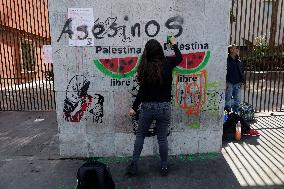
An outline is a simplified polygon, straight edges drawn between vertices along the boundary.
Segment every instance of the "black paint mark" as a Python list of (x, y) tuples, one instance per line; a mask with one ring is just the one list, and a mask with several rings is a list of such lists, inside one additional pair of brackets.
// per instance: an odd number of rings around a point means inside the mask
[(89, 34), (88, 35), (87, 25), (81, 25), (83, 26), (79, 26), (77, 27), (77, 31), (80, 31), (84, 33), (85, 34), (84, 37), (82, 37), (78, 36), (79, 41), (80, 40), (84, 40), (87, 39), (87, 38)]
[[(158, 34), (160, 30), (160, 26), (158, 22), (154, 20), (150, 20), (152, 21), (147, 22), (145, 26), (145, 33), (150, 37), (154, 37)], [(149, 33), (148, 29), (150, 25), (155, 25), (156, 27), (156, 32), (153, 34), (152, 35), (150, 34)]]
[[(98, 23), (94, 25), (92, 29), (92, 32), (94, 36), (94, 38), (99, 39), (103, 39), (104, 37), (99, 36), (102, 35), (104, 33), (105, 29), (103, 24)], [(99, 31), (96, 31), (97, 30)]]
[(72, 39), (72, 35), (74, 34), (72, 30), (70, 28), (70, 23), (72, 22), (72, 18), (69, 18), (65, 23), (65, 24), (61, 33), (58, 39), (57, 38), (57, 42), (59, 42), (63, 34), (66, 33), (68, 34), (70, 39)]
[(136, 35), (136, 27), (138, 31), (137, 32), (137, 36), (140, 37), (141, 35), (140, 31), (141, 27), (139, 23), (135, 23), (131, 28), (131, 33), (134, 38)]
[(64, 106), (63, 111), (65, 120), (69, 122), (80, 122), (84, 116), (86, 120), (88, 118), (84, 115), (89, 112), (93, 115), (93, 121), (98, 123), (102, 123), (103, 113), (103, 106), (104, 98), (103, 96), (99, 94), (95, 94), (94, 96), (89, 95), (88, 92), (90, 81), (87, 80), (85, 76), (81, 75), (75, 75), (69, 82), (66, 91), (66, 97), (64, 101)]
[(213, 92), (208, 92), (207, 95), (207, 101), (206, 105), (202, 109), (203, 112), (208, 111), (219, 111), (220, 107), (220, 103), (221, 105), (223, 98), (224, 100), (224, 92), (220, 92), (216, 91), (215, 92), (211, 93)]
[(169, 29), (177, 29), (178, 31), (178, 33), (174, 35), (176, 36), (174, 37), (179, 37), (183, 32), (183, 28), (182, 26), (184, 22), (184, 19), (180, 16), (174, 16), (176, 17), (172, 17), (167, 20), (165, 24), (165, 26)]
[(99, 94), (95, 94), (93, 97), (94, 101), (93, 102), (92, 108), (88, 111), (95, 116), (93, 116), (93, 121), (97, 123), (102, 123), (102, 119), (104, 115), (103, 112), (103, 108), (104, 98), (103, 96)]

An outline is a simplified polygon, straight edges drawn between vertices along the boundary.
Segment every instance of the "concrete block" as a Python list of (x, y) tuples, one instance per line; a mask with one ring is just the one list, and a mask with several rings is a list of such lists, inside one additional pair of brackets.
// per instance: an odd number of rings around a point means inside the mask
[(97, 134), (89, 133), (87, 134), (88, 148), (89, 156), (92, 157), (101, 157), (110, 156), (114, 156), (116, 155), (115, 150), (114, 139), (115, 141), (114, 134), (103, 134), (99, 133)]
[(134, 99), (128, 91), (121, 91), (114, 93), (114, 117), (115, 123), (114, 121), (115, 128), (115, 132), (118, 133), (118, 132), (121, 133), (121, 132), (126, 133), (132, 133), (134, 125), (133, 127), (132, 119), (128, 114), (132, 106)]
[(198, 152), (198, 139), (199, 139), (197, 130), (193, 130), (189, 133), (190, 132), (174, 132), (168, 137), (169, 149), (169, 154), (175, 155), (176, 154), (193, 154)]
[[(206, 41), (211, 44), (218, 45), (226, 45), (228, 44), (229, 30), (229, 8), (231, 4), (231, 2), (226, 0), (205, 0), (205, 15), (206, 19), (205, 26), (206, 31), (210, 31), (211, 32), (206, 32)], [(222, 11), (220, 11), (220, 7), (222, 7)]]
[(86, 132), (89, 133), (94, 133), (99, 134), (99, 133), (103, 134), (108, 133), (115, 133), (114, 116), (113, 112), (114, 104), (113, 93), (108, 91), (90, 91), (89, 94), (93, 98), (92, 105), (90, 105), (90, 107), (86, 112)]
[[(116, 155), (119, 156), (132, 156), (133, 152), (135, 139), (136, 137), (134, 134), (130, 133), (131, 134), (125, 133), (116, 133), (115, 136), (115, 145)], [(143, 148), (141, 155), (142, 156), (153, 155), (153, 137), (147, 137), (146, 139), (145, 137)]]
[(222, 144), (222, 131), (210, 131), (212, 132), (205, 131), (201, 131), (199, 132), (198, 147), (198, 153), (218, 152), (220, 152)]
[(88, 145), (86, 136), (85, 132), (84, 134), (72, 133), (74, 134), (69, 133), (65, 134), (67, 133), (61, 134), (60, 132), (59, 137), (59, 141), (60, 145), (59, 146), (60, 152), (60, 156), (67, 157), (88, 157)]

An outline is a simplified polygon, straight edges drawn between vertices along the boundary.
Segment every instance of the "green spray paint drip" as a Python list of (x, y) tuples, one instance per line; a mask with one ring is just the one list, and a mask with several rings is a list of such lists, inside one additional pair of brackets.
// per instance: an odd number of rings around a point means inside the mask
[(196, 129), (200, 128), (200, 123), (196, 122), (197, 123), (193, 123), (188, 126), (190, 128)]
[(196, 154), (184, 155), (173, 156), (170, 158), (174, 158), (176, 160), (185, 162), (190, 161), (207, 160), (214, 160), (218, 158), (220, 154), (218, 153), (204, 153), (200, 154)]
[(213, 83), (208, 83), (207, 85), (207, 89), (216, 89), (221, 87), (222, 85), (218, 82), (211, 82)]
[(140, 55), (138, 58), (138, 61), (135, 67), (129, 72), (125, 74), (115, 73), (111, 71), (106, 68), (100, 63), (99, 59), (95, 59), (93, 62), (100, 71), (106, 75), (113, 78), (118, 79), (133, 77), (137, 71), (138, 70), (138, 66), (140, 63), (142, 59), (142, 58)]
[(181, 74), (192, 74), (197, 72), (204, 68), (207, 64), (210, 58), (211, 54), (211, 53), (212, 52), (208, 51), (207, 50), (206, 55), (204, 59), (200, 65), (196, 68), (188, 70), (177, 68), (177, 67), (173, 69), (173, 71)]
[(95, 161), (99, 161), (106, 164), (115, 163), (122, 163), (129, 162), (131, 159), (131, 157), (93, 157), (89, 158), (86, 160), (90, 162)]
[(123, 187), (122, 189), (132, 189), (131, 186), (129, 186), (126, 188)]

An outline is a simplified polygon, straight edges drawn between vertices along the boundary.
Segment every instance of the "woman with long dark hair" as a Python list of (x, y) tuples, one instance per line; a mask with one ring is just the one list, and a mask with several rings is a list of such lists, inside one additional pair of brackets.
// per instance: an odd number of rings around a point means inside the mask
[(171, 116), (171, 107), (170, 103), (171, 99), (172, 72), (173, 68), (179, 64), (182, 60), (182, 56), (176, 44), (176, 39), (171, 36), (170, 40), (176, 56), (171, 57), (165, 57), (162, 46), (157, 40), (153, 39), (150, 40), (146, 43), (142, 57), (142, 60), (138, 67), (137, 79), (140, 87), (137, 95), (129, 114), (131, 116), (135, 115), (140, 103), (141, 105), (141, 111), (139, 117), (138, 128), (135, 141), (133, 155), (133, 159), (131, 163), (127, 168), (127, 173), (131, 175), (137, 175), (137, 165), (142, 149), (143, 149), (144, 139), (153, 120), (156, 120), (157, 138), (158, 138), (159, 150), (161, 161), (161, 173), (164, 177), (168, 172), (167, 157), (168, 159), (168, 144), (167, 137)]

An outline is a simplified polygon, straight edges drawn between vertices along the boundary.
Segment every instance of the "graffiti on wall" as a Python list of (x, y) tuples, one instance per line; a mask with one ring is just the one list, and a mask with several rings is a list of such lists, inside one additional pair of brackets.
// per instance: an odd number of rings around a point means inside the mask
[(207, 112), (213, 116), (219, 115), (220, 113), (220, 109), (222, 108), (222, 104), (224, 101), (225, 96), (223, 91), (208, 91), (207, 94), (207, 100), (206, 104), (202, 107), (202, 111), (205, 112)]
[(209, 61), (211, 54), (211, 52), (209, 51), (204, 51), (200, 52), (194, 52), (186, 54), (182, 54), (183, 60), (174, 70), (176, 72), (180, 74), (189, 74), (196, 73), (201, 70), (206, 66)]
[[(141, 60), (141, 58), (139, 57), (126, 57), (122, 58), (118, 58), (102, 59), (95, 59), (94, 62), (98, 70), (99, 70), (106, 75), (112, 78), (116, 78), (117, 79), (133, 77), (134, 75), (137, 71), (138, 65)], [(110, 84), (114, 86), (115, 86), (115, 81), (114, 84)]]
[[(186, 54), (182, 54), (183, 60), (174, 70), (176, 77), (176, 91), (175, 89), (176, 104), (180, 107), (185, 110), (188, 115), (200, 115), (201, 109), (202, 111), (202, 107), (206, 102), (207, 78), (207, 71), (203, 69), (209, 61), (211, 55), (211, 51), (204, 51), (200, 52), (193, 52)], [(197, 46), (198, 48), (198, 43)]]
[(104, 97), (103, 96), (99, 94), (89, 95), (88, 92), (89, 87), (90, 83), (85, 76), (81, 75), (75, 75), (69, 82), (66, 91), (66, 97), (64, 101), (63, 115), (65, 120), (68, 122), (79, 122), (83, 119), (87, 119), (91, 116), (94, 122), (98, 123), (102, 123), (102, 119), (104, 115), (103, 110)]
[[(113, 38), (117, 36), (121, 38), (123, 42), (131, 42), (131, 38), (136, 37), (140, 37), (143, 30), (148, 37), (155, 37), (159, 34), (161, 30), (167, 29), (171, 32), (175, 34), (176, 37), (179, 37), (183, 32), (183, 26), (184, 20), (181, 16), (177, 15), (178, 16), (171, 17), (163, 24), (158, 23), (156, 20), (148, 20), (143, 28), (141, 23), (136, 23), (131, 26), (126, 25), (118, 23), (118, 17), (109, 17), (103, 21), (99, 18), (95, 21), (93, 27), (91, 28), (92, 34), (88, 32), (89, 29), (87, 25), (82, 25), (77, 27), (77, 32), (82, 32), (83, 37), (77, 39), (82, 40), (86, 39), (91, 35), (96, 39)], [(68, 34), (69, 38), (71, 39), (74, 32), (71, 28), (72, 22), (72, 18), (66, 19), (66, 21), (59, 37), (56, 42), (59, 42), (63, 34)], [(129, 16), (124, 16), (124, 22), (129, 21)], [(165, 28), (161, 28), (161, 25), (167, 27)]]
[(206, 101), (206, 90), (207, 72), (206, 70), (202, 70), (198, 73), (192, 74), (182, 74), (176, 73), (176, 89), (175, 87), (176, 95), (176, 104), (183, 109), (189, 115), (199, 115), (201, 111), (203, 103), (204, 105)]

